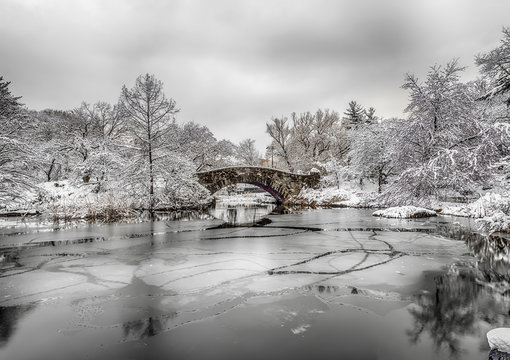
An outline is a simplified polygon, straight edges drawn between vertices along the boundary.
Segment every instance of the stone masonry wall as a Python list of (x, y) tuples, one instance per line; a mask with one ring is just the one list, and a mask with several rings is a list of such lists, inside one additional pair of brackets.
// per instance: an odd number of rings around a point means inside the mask
[(212, 193), (216, 192), (222, 188), (233, 184), (242, 183), (247, 183), (256, 185), (271, 193), (279, 202), (283, 202), (291, 196), (296, 195), (300, 192), (303, 187), (315, 187), (319, 184), (320, 176), (319, 172), (308, 174), (296, 174), (270, 168), (254, 167), (230, 167), (197, 173), (198, 181)]

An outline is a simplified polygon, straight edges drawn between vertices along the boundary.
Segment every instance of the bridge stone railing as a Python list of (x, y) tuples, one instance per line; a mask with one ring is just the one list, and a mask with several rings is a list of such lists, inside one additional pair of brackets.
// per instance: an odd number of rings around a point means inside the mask
[(292, 196), (299, 194), (302, 188), (306, 187), (313, 188), (319, 184), (320, 176), (319, 172), (313, 172), (309, 174), (297, 174), (271, 168), (242, 166), (240, 167), (229, 167), (200, 172), (197, 173), (198, 181), (212, 193), (214, 193), (224, 187), (239, 183), (246, 183), (255, 185), (269, 192), (279, 203), (283, 203)]

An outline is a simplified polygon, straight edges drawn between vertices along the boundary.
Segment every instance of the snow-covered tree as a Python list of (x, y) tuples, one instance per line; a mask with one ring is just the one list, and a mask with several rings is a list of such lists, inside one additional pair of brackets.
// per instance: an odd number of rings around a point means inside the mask
[(195, 180), (195, 166), (191, 161), (177, 154), (173, 153), (165, 160), (168, 162), (170, 170), (162, 181), (162, 189), (161, 194), (157, 200), (157, 208), (172, 209), (193, 208), (199, 206), (204, 206), (209, 203), (211, 197), (208, 190), (207, 190)]
[(72, 123), (70, 120), (72, 113), (47, 109), (39, 112), (31, 112), (30, 115), (35, 123), (35, 130), (31, 137), (34, 141), (33, 145), (35, 152), (34, 158), (37, 171), (36, 177), (41, 181), (56, 181), (68, 177), (72, 170), (74, 145)]
[(175, 145), (163, 141), (171, 130), (175, 114), (179, 111), (176, 107), (176, 103), (172, 98), (168, 99), (163, 92), (163, 83), (152, 75), (146, 74), (138, 77), (133, 88), (129, 89), (123, 85), (119, 102), (119, 110), (127, 122), (128, 129), (133, 139), (131, 146), (137, 152), (132, 167), (136, 172), (133, 176), (137, 177), (143, 183), (148, 199), (147, 204), (149, 211), (153, 214), (156, 202), (155, 195), (155, 187), (157, 179), (168, 170), (164, 160), (169, 154), (168, 148)]
[(31, 179), (29, 173), (30, 168), (29, 159), (29, 152), (27, 144), (24, 138), (24, 134), (29, 126), (29, 119), (23, 106), (19, 101), (20, 97), (13, 96), (9, 89), (10, 82), (5, 80), (0, 75), (0, 202), (19, 197), (25, 190), (31, 187)]
[(406, 109), (410, 118), (399, 128), (399, 136), (395, 138), (394, 165), (400, 174), (385, 193), (388, 202), (405, 203), (412, 203), (431, 196), (440, 196), (446, 194), (465, 194), (474, 190), (480, 184), (487, 180), (487, 172), (488, 162), (479, 160), (486, 158), (480, 150), (491, 143), (483, 140), (487, 129), (478, 117), (476, 98), (477, 94), (474, 84), (465, 84), (458, 81), (463, 68), (454, 60), (443, 67), (436, 65), (431, 68), (423, 84), (413, 75), (407, 74), (403, 88), (410, 92), (410, 102)]
[(279, 119), (274, 117), (271, 123), (267, 123), (267, 131), (272, 138), (272, 142), (267, 149), (266, 155), (272, 158), (276, 157), (277, 163), (283, 162), (289, 170), (309, 171), (312, 167), (318, 167), (332, 158), (339, 160), (344, 157), (348, 150), (348, 145), (346, 129), (341, 125), (339, 115), (336, 111), (318, 109), (316, 112), (307, 112), (299, 114), (291, 113), (290, 117), (291, 121), (286, 117)]
[(73, 111), (75, 126), (79, 131), (75, 139), (76, 148), (80, 154), (84, 155), (81, 162), (75, 167), (75, 171), (84, 182), (93, 182), (96, 186), (96, 191), (100, 191), (111, 179), (116, 179), (122, 169), (125, 165), (121, 153), (125, 152), (121, 145), (127, 132), (126, 119), (119, 112), (117, 106), (113, 106), (105, 102), (100, 101), (92, 105), (83, 102), (81, 106)]
[(393, 143), (392, 139), (398, 134), (396, 130), (400, 122), (395, 119), (384, 120), (379, 123), (372, 123), (364, 125), (356, 132), (351, 144), (351, 150), (349, 154), (351, 170), (361, 179), (365, 178), (376, 179), (378, 186), (378, 192), (380, 193), (383, 185), (388, 177), (391, 173), (393, 166), (392, 160), (393, 158)]
[(269, 123), (266, 123), (266, 131), (272, 139), (272, 143), (274, 151), (274, 154), (284, 162), (288, 170), (293, 171), (295, 166), (291, 162), (291, 130), (288, 123), (288, 118), (284, 117), (280, 118), (273, 117)]
[(484, 79), (480, 84), (480, 99), (485, 103), (483, 116), (492, 126), (488, 132), (493, 140), (486, 149), (483, 149), (479, 152), (492, 157), (492, 164), (491, 169), (494, 180), (494, 186), (507, 189), (510, 184), (510, 82), (510, 28), (503, 28), (503, 38), (500, 46), (484, 54), (479, 54), (476, 58), (476, 62), (479, 67)]
[(345, 116), (343, 120), (345, 121), (345, 126), (349, 128), (356, 128), (360, 125), (365, 122), (365, 112), (364, 108), (355, 101), (350, 101), (348, 107), (344, 113)]
[(332, 152), (335, 152), (335, 146), (337, 143), (337, 136), (340, 131), (340, 124), (338, 112), (318, 109), (315, 113), (308, 112), (300, 114), (292, 113), (291, 118), (293, 122), (291, 137), (292, 148), (295, 153), (295, 164), (301, 170), (308, 170), (317, 163), (325, 161), (331, 157)]
[(253, 166), (258, 165), (260, 157), (260, 153), (258, 151), (255, 146), (255, 139), (248, 138), (240, 142), (236, 148), (236, 157), (240, 163), (244, 165)]
[(195, 164), (196, 171), (202, 171), (212, 168), (226, 166), (232, 163), (232, 159), (234, 155), (234, 146), (230, 141), (224, 140), (218, 141), (208, 127), (193, 122), (189, 122), (177, 127), (172, 137), (177, 145), (178, 151)]
[(365, 110), (365, 114), (366, 120), (367, 122), (371, 123), (377, 120), (377, 116), (375, 114), (376, 111), (375, 108), (371, 107), (367, 110)]
[(510, 106), (510, 96), (508, 95), (510, 92), (510, 28), (503, 28), (503, 38), (500, 46), (486, 53), (479, 54), (476, 58), (476, 62), (484, 76), (490, 80), (491, 87), (482, 97), (486, 99), (489, 99), (499, 95), (504, 95), (504, 102), (508, 106)]

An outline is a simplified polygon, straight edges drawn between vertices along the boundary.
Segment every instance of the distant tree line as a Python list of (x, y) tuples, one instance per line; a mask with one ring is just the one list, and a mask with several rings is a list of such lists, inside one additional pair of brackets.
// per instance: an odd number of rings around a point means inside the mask
[(246, 139), (237, 145), (227, 140), (217, 140), (211, 131), (205, 126), (191, 122), (180, 124), (175, 120), (179, 110), (175, 101), (164, 94), (162, 82), (151, 74), (138, 76), (132, 88), (122, 87), (118, 104), (110, 104), (102, 101), (92, 104), (83, 102), (79, 107), (69, 110), (57, 110), (49, 109), (41, 111), (28, 110), (20, 102), (21, 97), (12, 95), (9, 89), (10, 82), (0, 77), (0, 206), (5, 207), (10, 201), (24, 197), (40, 183), (66, 180), (91, 187), (95, 193), (112, 191), (124, 193), (136, 199), (137, 206), (152, 211), (157, 208), (178, 207), (190, 199), (206, 197), (206, 190), (195, 181), (194, 173), (210, 168), (236, 164), (257, 165), (260, 157), (252, 139)]
[(64, 180), (92, 187), (94, 192), (121, 192), (135, 199), (138, 207), (149, 209), (176, 207), (207, 196), (206, 190), (196, 182), (193, 173), (211, 168), (232, 165), (266, 165), (297, 172), (305, 172), (317, 167), (322, 172), (324, 186), (341, 186), (343, 181), (376, 183), (380, 203), (389, 204), (425, 203), (434, 197), (469, 196), (491, 187), (507, 188), (510, 175), (510, 29), (505, 28), (500, 46), (475, 58), (481, 74), (480, 79), (465, 83), (459, 80), (464, 69), (455, 59), (444, 65), (432, 65), (423, 82), (412, 74), (406, 74), (402, 88), (409, 92), (409, 103), (405, 110), (408, 115), (406, 119), (378, 117), (374, 108), (365, 108), (352, 100), (342, 114), (329, 109), (273, 117), (265, 126), (271, 140), (263, 164), (252, 139), (246, 139), (237, 144), (224, 140), (217, 140), (208, 127), (191, 122), (181, 124), (176, 121), (179, 109), (175, 101), (164, 94), (162, 82), (149, 74), (139, 76), (131, 89), (123, 85), (118, 103), (84, 103), (72, 110), (28, 110), (9, 89), (9, 82), (0, 77), (0, 206), (5, 208), (10, 201), (22, 198), (40, 183)]

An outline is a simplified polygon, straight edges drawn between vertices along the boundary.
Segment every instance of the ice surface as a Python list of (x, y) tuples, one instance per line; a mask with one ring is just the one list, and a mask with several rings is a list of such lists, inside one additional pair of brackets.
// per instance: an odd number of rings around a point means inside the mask
[[(61, 230), (39, 232), (29, 227), (0, 237), (0, 252), (5, 258), (0, 264), (0, 316), (4, 337), (0, 339), (0, 359), (70, 358), (77, 353), (90, 358), (154, 358), (199, 359), (260, 356), (270, 358), (281, 352), (288, 355), (283, 358), (322, 357), (348, 358), (363, 348), (366, 356), (383, 358), (450, 359), (450, 347), (461, 350), (465, 359), (483, 358), (489, 351), (474, 340), (487, 326), (500, 326), (510, 307), (504, 282), (488, 282), (480, 273), (486, 264), (498, 264), (503, 275), (508, 263), (498, 241), (491, 247), (481, 237), (453, 240), (445, 229), (458, 220), (442, 217), (409, 220), (371, 217), (371, 209), (330, 209), (298, 212), (286, 215), (270, 215), (271, 224), (254, 227), (219, 227), (216, 220), (157, 221), (152, 223), (105, 225), (83, 225)], [(450, 321), (443, 322), (433, 314), (444, 313)], [(409, 334), (419, 330), (416, 343), (412, 342)], [(482, 251), (484, 255), (470, 256), (471, 251)]]

